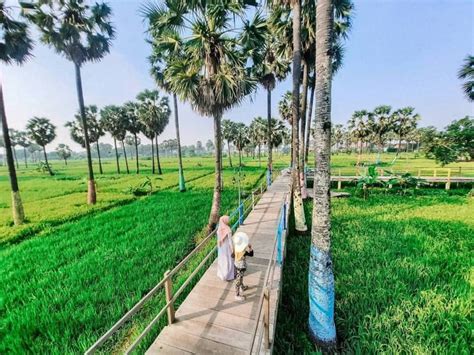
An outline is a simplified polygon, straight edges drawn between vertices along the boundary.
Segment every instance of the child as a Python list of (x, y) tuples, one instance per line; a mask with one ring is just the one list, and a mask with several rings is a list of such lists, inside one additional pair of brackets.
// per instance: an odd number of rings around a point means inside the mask
[(254, 253), (253, 249), (249, 243), (249, 239), (246, 233), (241, 232), (237, 232), (233, 237), (234, 247), (234, 262), (236, 273), (236, 283), (235, 281), (236, 294), (235, 299), (239, 301), (244, 301), (245, 299), (244, 292), (248, 287), (244, 285), (243, 280), (244, 274), (247, 268), (246, 259), (247, 256), (253, 257)]

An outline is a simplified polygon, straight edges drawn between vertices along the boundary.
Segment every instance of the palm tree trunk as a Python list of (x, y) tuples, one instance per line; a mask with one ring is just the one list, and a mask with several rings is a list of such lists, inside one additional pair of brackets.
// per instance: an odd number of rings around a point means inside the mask
[(45, 148), (45, 146), (42, 146), (45, 160), (45, 163), (48, 170), (48, 174), (49, 172), (50, 176), (53, 176), (54, 174), (51, 169), (47, 158), (47, 154)]
[(242, 165), (242, 151), (243, 150), (239, 149), (239, 167), (243, 166)]
[(155, 174), (155, 166), (154, 149), (154, 140), (153, 138), (149, 139), (151, 140), (152, 156), (152, 174)]
[(156, 135), (155, 138), (156, 152), (157, 162), (158, 170), (158, 174), (161, 175), (162, 173), (162, 171), (160, 161), (159, 150), (158, 135)]
[(334, 279), (330, 249), (331, 240), (330, 191), (331, 108), (331, 82), (332, 78), (331, 67), (332, 61), (330, 48), (332, 44), (333, 18), (333, 0), (318, 0), (316, 17), (317, 31), (316, 71), (318, 74), (316, 82), (316, 99), (315, 142), (315, 160), (314, 195), (311, 238), (312, 242), (310, 255), (309, 278), (309, 296), (310, 304), (309, 327), (310, 336), (322, 349), (324, 353), (335, 349), (336, 341), (336, 332), (334, 320)]
[(89, 137), (86, 118), (85, 113), (85, 108), (83, 95), (81, 73), (79, 64), (75, 63), (76, 84), (79, 106), (81, 116), (84, 135), (84, 141), (86, 150), (88, 167), (88, 193), (87, 198), (88, 204), (96, 204), (96, 191), (94, 177)]
[(401, 145), (402, 137), (400, 134), (399, 137), (396, 156), (397, 158), (399, 154), (401, 149), (400, 150)]
[(24, 157), (25, 167), (28, 168), (27, 157), (26, 148), (24, 147), (23, 151)]
[(292, 162), (293, 166), (292, 171), (292, 184), (294, 203), (295, 228), (297, 232), (305, 232), (307, 229), (304, 212), (301, 192), (300, 179), (299, 145), (298, 136), (300, 109), (300, 100), (299, 96), (301, 67), (301, 4), (300, 0), (293, 1), (293, 71), (292, 69), (293, 79), (292, 124), (292, 139), (293, 153)]
[(131, 173), (129, 172), (129, 168), (127, 156), (125, 146), (123, 139), (121, 142), (124, 155), (125, 163), (126, 161), (126, 166), (127, 174)]
[(207, 229), (208, 233), (212, 232), (217, 224), (219, 217), (221, 198), (221, 153), (222, 149), (221, 144), (221, 116), (216, 114), (214, 117), (214, 126), (215, 160), (215, 185), (214, 187), (212, 204), (209, 219)]
[(310, 93), (310, 102), (308, 110), (307, 120), (306, 127), (305, 151), (305, 161), (307, 164), (308, 160), (309, 151), (310, 139), (310, 133), (311, 127), (312, 113), (314, 100), (315, 88), (315, 81), (313, 80), (310, 85), (311, 88)]
[(99, 170), (100, 174), (103, 174), (103, 170), (101, 161), (100, 148), (99, 142), (97, 139), (96, 145), (98, 156), (99, 166)]
[(259, 163), (259, 167), (261, 167), (261, 146), (262, 145), (258, 144), (258, 155)]
[(179, 121), (178, 110), (177, 99), (176, 94), (173, 94), (174, 103), (175, 121), (176, 132), (177, 146), (178, 151), (179, 173), (179, 189), (182, 193), (186, 190), (185, 183), (184, 172), (183, 168), (182, 155), (180, 139)]
[(359, 138), (358, 143), (358, 153), (357, 164), (355, 165), (359, 166), (360, 165), (362, 150), (362, 142)]
[(116, 165), (117, 173), (120, 174), (120, 172), (119, 157), (118, 153), (116, 141), (116, 139), (114, 136), (114, 146), (116, 158)]
[(16, 148), (14, 146), (13, 149), (13, 153), (16, 166), (17, 169), (19, 169), (19, 165), (16, 152)]
[(228, 154), (229, 159), (229, 163), (230, 167), (233, 167), (232, 162), (231, 155), (230, 144), (229, 140), (227, 140)]
[(67, 160), (68, 159), (64, 158), (65, 166), (67, 166)]
[(138, 142), (137, 135), (138, 134), (134, 133), (135, 150), (136, 162), (136, 172), (138, 175), (139, 171), (139, 167), (138, 152)]
[(271, 114), (271, 91), (268, 87), (267, 92), (267, 140), (268, 152), (267, 173), (267, 184), (271, 183), (272, 179), (272, 165), (273, 167), (272, 160), (272, 148), (273, 150), (272, 143), (272, 135)]
[(302, 171), (304, 171), (305, 163), (305, 154), (306, 150), (305, 147), (305, 143), (307, 112), (307, 103), (308, 89), (309, 69), (308, 64), (306, 60), (302, 59), (303, 73), (302, 92), (303, 96), (301, 101), (300, 126), (301, 132), (300, 137), (300, 163)]
[(19, 189), (18, 184), (14, 161), (11, 143), (8, 126), (5, 109), (4, 103), (3, 88), (0, 80), (0, 111), (5, 149), (6, 151), (6, 158), (8, 167), (10, 184), (11, 186), (12, 204), (12, 208), (13, 220), (15, 225), (19, 225), (23, 223), (25, 218), (24, 211)]

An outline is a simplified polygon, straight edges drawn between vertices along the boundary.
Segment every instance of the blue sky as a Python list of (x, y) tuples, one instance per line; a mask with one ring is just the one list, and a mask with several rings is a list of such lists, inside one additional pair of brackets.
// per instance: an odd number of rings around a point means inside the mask
[[(433, 125), (442, 128), (451, 120), (474, 114), (474, 108), (463, 95), (457, 73), (466, 54), (474, 54), (474, 0), (385, 0), (355, 1), (355, 12), (353, 28), (347, 43), (343, 67), (333, 81), (333, 123), (346, 123), (354, 110), (371, 109), (380, 104), (387, 104), (393, 107), (414, 106), (422, 117), (421, 126)], [(2, 67), (0, 73), (3, 84), (8, 119), (12, 128), (23, 129), (27, 120), (34, 116), (46, 116), (58, 127), (58, 137), (49, 148), (53, 149), (59, 143), (65, 142), (76, 149), (80, 147), (72, 143), (64, 123), (72, 118), (77, 109), (73, 65), (37, 41), (32, 60), (21, 67), (12, 66)], [(150, 52), (149, 45), (145, 43), (144, 25), (138, 11), (141, 1), (109, 0), (114, 13), (113, 20), (118, 34), (111, 52), (102, 62), (87, 64), (83, 70), (83, 84), (86, 104), (95, 104), (99, 107), (110, 104), (120, 104), (135, 97), (138, 92), (146, 88), (153, 88), (154, 84), (149, 75), (149, 66), (146, 59)], [(212, 120), (193, 112), (188, 104), (180, 103), (179, 107), (183, 144), (194, 144), (198, 140), (205, 141), (212, 137)], [(249, 123), (254, 116), (266, 116), (266, 95), (261, 89), (240, 107), (228, 112), (224, 117)], [(282, 94), (290, 88), (290, 81), (286, 80), (278, 85), (273, 94), (273, 114), (277, 115), (277, 103)], [(160, 140), (175, 138), (174, 125), (170, 123)]]

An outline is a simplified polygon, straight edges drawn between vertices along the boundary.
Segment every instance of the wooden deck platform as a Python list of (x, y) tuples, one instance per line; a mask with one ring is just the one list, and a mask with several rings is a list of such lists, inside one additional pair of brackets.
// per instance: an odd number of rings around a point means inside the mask
[[(213, 263), (187, 297), (176, 312), (176, 319), (174, 323), (164, 328), (146, 353), (150, 355), (159, 353), (168, 354), (246, 354), (250, 352), (260, 304), (260, 299), (264, 285), (267, 267), (272, 256), (278, 223), (279, 212), (286, 195), (289, 191), (290, 175), (286, 173), (282, 173), (262, 196), (258, 203), (238, 229), (248, 234), (254, 251), (254, 257), (246, 259), (249, 265), (243, 281), (250, 287), (245, 293), (246, 301), (238, 301), (234, 300), (235, 292), (233, 282), (224, 282), (217, 278), (217, 261)], [(270, 297), (270, 339), (272, 343), (281, 285), (281, 266), (275, 266)], [(254, 349), (260, 349), (252, 353), (271, 353), (272, 348), (265, 350), (262, 342)], [(262, 322), (260, 322), (256, 342), (259, 338)], [(286, 237), (286, 231), (282, 239), (284, 244)]]

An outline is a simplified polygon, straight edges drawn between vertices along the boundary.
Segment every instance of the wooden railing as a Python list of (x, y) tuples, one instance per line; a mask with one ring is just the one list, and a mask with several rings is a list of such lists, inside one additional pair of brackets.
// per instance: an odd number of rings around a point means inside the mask
[[(287, 235), (290, 211), (291, 195), (289, 191), (285, 196), (279, 211), (278, 220), (278, 224), (272, 251), (266, 270), (263, 287), (259, 300), (256, 321), (252, 334), (252, 340), (249, 351), (249, 354), (259, 350), (262, 344), (263, 337), (265, 351), (271, 348), (270, 334), (270, 314), (271, 294), (274, 277), (274, 273), (277, 266), (282, 267), (284, 260), (284, 254), (283, 237)], [(279, 297), (276, 297), (275, 303)], [(278, 307), (277, 303), (274, 307)], [(259, 335), (257, 333), (260, 328)]]
[[(129, 347), (126, 349), (125, 354), (131, 353), (140, 343), (166, 312), (168, 317), (168, 324), (172, 324), (175, 320), (174, 313), (174, 304), (179, 296), (184, 292), (186, 288), (214, 254), (217, 248), (217, 244), (212, 248), (174, 294), (172, 290), (173, 277), (194, 257), (201, 251), (216, 234), (217, 227), (208, 235), (182, 260), (171, 270), (165, 272), (162, 280), (156, 285), (141, 299), (85, 352), (85, 354), (93, 354), (124, 325), (128, 321), (143, 307), (145, 303), (153, 297), (157, 292), (163, 288), (165, 289), (166, 304), (161, 309), (158, 313), (144, 329)], [(241, 225), (245, 217), (255, 206), (263, 193), (268, 188), (265, 176), (263, 181), (256, 189), (252, 190), (251, 195), (241, 202), (239, 206), (229, 215), (233, 231)], [(275, 177), (277, 176), (277, 172), (275, 172)]]

